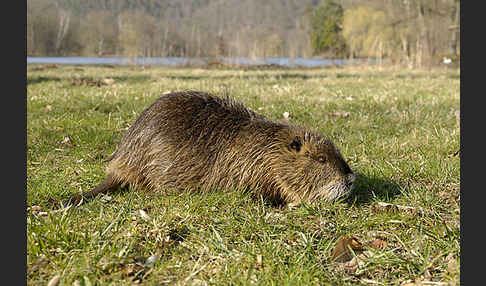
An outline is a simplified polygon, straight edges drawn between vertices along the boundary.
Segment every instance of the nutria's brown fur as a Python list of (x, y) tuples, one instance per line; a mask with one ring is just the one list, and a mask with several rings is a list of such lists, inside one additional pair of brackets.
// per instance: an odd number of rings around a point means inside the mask
[(119, 147), (110, 159), (105, 180), (91, 191), (73, 198), (70, 202), (78, 202), (83, 197), (90, 197), (99, 193), (111, 191), (120, 185), (130, 185), (137, 188), (154, 189), (189, 189), (205, 191), (211, 190), (244, 189), (273, 200), (292, 205), (323, 199), (333, 200), (348, 195), (351, 191), (355, 176), (352, 171), (329, 139), (307, 128), (293, 125), (285, 121), (279, 122), (269, 120), (230, 98), (217, 97), (203, 92), (188, 91), (172, 93), (162, 96), (146, 109), (125, 134)]

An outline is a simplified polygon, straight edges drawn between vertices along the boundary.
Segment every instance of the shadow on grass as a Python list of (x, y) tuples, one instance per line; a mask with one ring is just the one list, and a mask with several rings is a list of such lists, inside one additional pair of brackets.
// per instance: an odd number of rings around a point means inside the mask
[(283, 73), (281, 74), (270, 74), (248, 75), (210, 75), (212, 74), (204, 75), (168, 75), (163, 77), (173, 80), (193, 80), (214, 79), (223, 80), (236, 78), (240, 79), (249, 80), (249, 79), (256, 80), (292, 79), (302, 79), (304, 80), (314, 78), (326, 78), (330, 76), (324, 74), (318, 75), (310, 75), (294, 73)]
[(152, 77), (149, 75), (131, 75), (127, 76), (114, 76), (110, 78), (112, 78), (116, 81), (114, 82), (119, 82), (136, 83), (148, 81), (152, 80)]
[(114, 77), (108, 76), (104, 77), (82, 76), (75, 76), (70, 79), (70, 84), (66, 87), (73, 86), (94, 86), (98, 87), (105, 86), (109, 86), (113, 83), (118, 83), (122, 82), (131, 84), (136, 83), (144, 82), (152, 80), (151, 76), (145, 75), (137, 75), (133, 76), (112, 76)]
[(314, 79), (333, 78), (340, 79), (363, 78), (388, 78), (386, 77), (394, 78), (432, 78), (437, 77), (440, 75), (420, 74), (417, 75), (413, 74), (404, 74), (396, 75), (389, 73), (332, 73), (310, 74), (296, 73), (289, 71), (283, 71), (283, 72), (268, 74), (252, 74), (246, 75), (236, 74), (214, 75), (215, 74), (192, 75), (166, 75), (165, 78), (173, 80), (192, 80), (215, 79), (223, 80), (236, 78), (246, 80), (250, 79), (257, 80), (272, 80), (276, 79), (280, 80), (297, 79), (303, 80)]
[(56, 82), (61, 80), (60, 78), (56, 77), (50, 77), (38, 76), (36, 77), (28, 77), (27, 80), (27, 85), (32, 84), (33, 84), (50, 81), (56, 81)]
[[(386, 180), (382, 178), (365, 176), (361, 174), (358, 174), (353, 193), (349, 198), (345, 199), (345, 202), (356, 205), (365, 205), (377, 200), (382, 201), (388, 201), (392, 200), (397, 196), (401, 194), (400, 185), (390, 180)], [(275, 197), (262, 197), (254, 192), (250, 192), (250, 196), (256, 201), (263, 200), (264, 204), (270, 207), (281, 208), (285, 207), (285, 205), (282, 198), (277, 196)], [(127, 186), (120, 186), (107, 193), (108, 195), (126, 193), (131, 189)], [(103, 195), (99, 194), (94, 197), (84, 199), (82, 205), (97, 199), (100, 199)], [(59, 205), (59, 201), (49, 198), (48, 201), (52, 208), (55, 205)], [(69, 199), (61, 201), (64, 206), (69, 205), (73, 199), (73, 196)], [(176, 231), (175, 236), (180, 236), (183, 240), (185, 237), (184, 232), (180, 233)], [(153, 194), (151, 191), (143, 195), (147, 195)], [(250, 190), (246, 190), (243, 192), (247, 192)], [(178, 240), (175, 237), (174, 240)]]
[(392, 200), (401, 193), (400, 189), (400, 185), (392, 181), (392, 180), (375, 177), (371, 177), (360, 174), (358, 174), (355, 184), (354, 191), (352, 196), (348, 198), (347, 202), (353, 203), (357, 205), (362, 205), (367, 204), (374, 200), (387, 201)]

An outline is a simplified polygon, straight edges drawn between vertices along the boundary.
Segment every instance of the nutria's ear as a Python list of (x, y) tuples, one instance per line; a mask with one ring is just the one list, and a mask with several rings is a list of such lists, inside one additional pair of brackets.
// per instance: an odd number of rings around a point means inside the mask
[(298, 136), (296, 136), (291, 142), (288, 149), (293, 150), (297, 152), (300, 152), (302, 144), (302, 141), (300, 137)]

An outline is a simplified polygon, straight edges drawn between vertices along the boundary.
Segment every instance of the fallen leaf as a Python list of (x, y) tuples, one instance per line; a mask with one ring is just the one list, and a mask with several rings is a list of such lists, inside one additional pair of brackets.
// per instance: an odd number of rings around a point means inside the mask
[(374, 249), (383, 249), (387, 247), (387, 242), (383, 240), (377, 238), (373, 240), (369, 243), (369, 246)]
[(41, 209), (41, 207), (36, 205), (33, 206), (29, 209), (33, 212), (40, 211)]
[(376, 213), (377, 212), (383, 211), (390, 212), (398, 212), (400, 211), (412, 214), (416, 213), (417, 211), (422, 212), (422, 210), (421, 209), (417, 210), (416, 208), (410, 206), (406, 206), (388, 203), (382, 202), (376, 202), (371, 205), (371, 210)]
[(358, 268), (358, 259), (357, 257), (353, 257), (352, 259), (348, 261), (343, 264), (345, 270), (349, 273), (355, 273)]
[(350, 260), (342, 264), (344, 269), (345, 270), (349, 273), (356, 273), (356, 271), (360, 268), (358, 267), (363, 267), (365, 263), (364, 260), (365, 259), (372, 256), (372, 254), (370, 251), (366, 251), (362, 253), (361, 253)]
[(364, 250), (363, 249), (363, 245), (356, 239), (358, 238), (347, 236), (342, 236), (337, 242), (335, 247), (334, 248), (331, 253), (331, 259), (336, 262), (345, 262), (351, 260), (353, 257), (350, 248), (354, 251), (356, 252)]

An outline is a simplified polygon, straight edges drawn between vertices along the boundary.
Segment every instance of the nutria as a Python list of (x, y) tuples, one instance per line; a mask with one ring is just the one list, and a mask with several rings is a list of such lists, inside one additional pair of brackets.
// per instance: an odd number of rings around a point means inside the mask
[(71, 198), (70, 202), (77, 204), (84, 197), (91, 197), (97, 194), (113, 191), (119, 186), (131, 186), (140, 189), (187, 189), (205, 191), (213, 190), (238, 189), (247, 190), (256, 195), (261, 195), (271, 201), (291, 205), (297, 205), (304, 201), (311, 202), (322, 199), (333, 200), (349, 195), (355, 179), (355, 175), (336, 148), (329, 139), (305, 127), (293, 125), (286, 121), (272, 121), (227, 96), (221, 97), (202, 92), (191, 91), (169, 93), (158, 99), (146, 109), (125, 134), (118, 148), (110, 157), (105, 179), (91, 191)]

